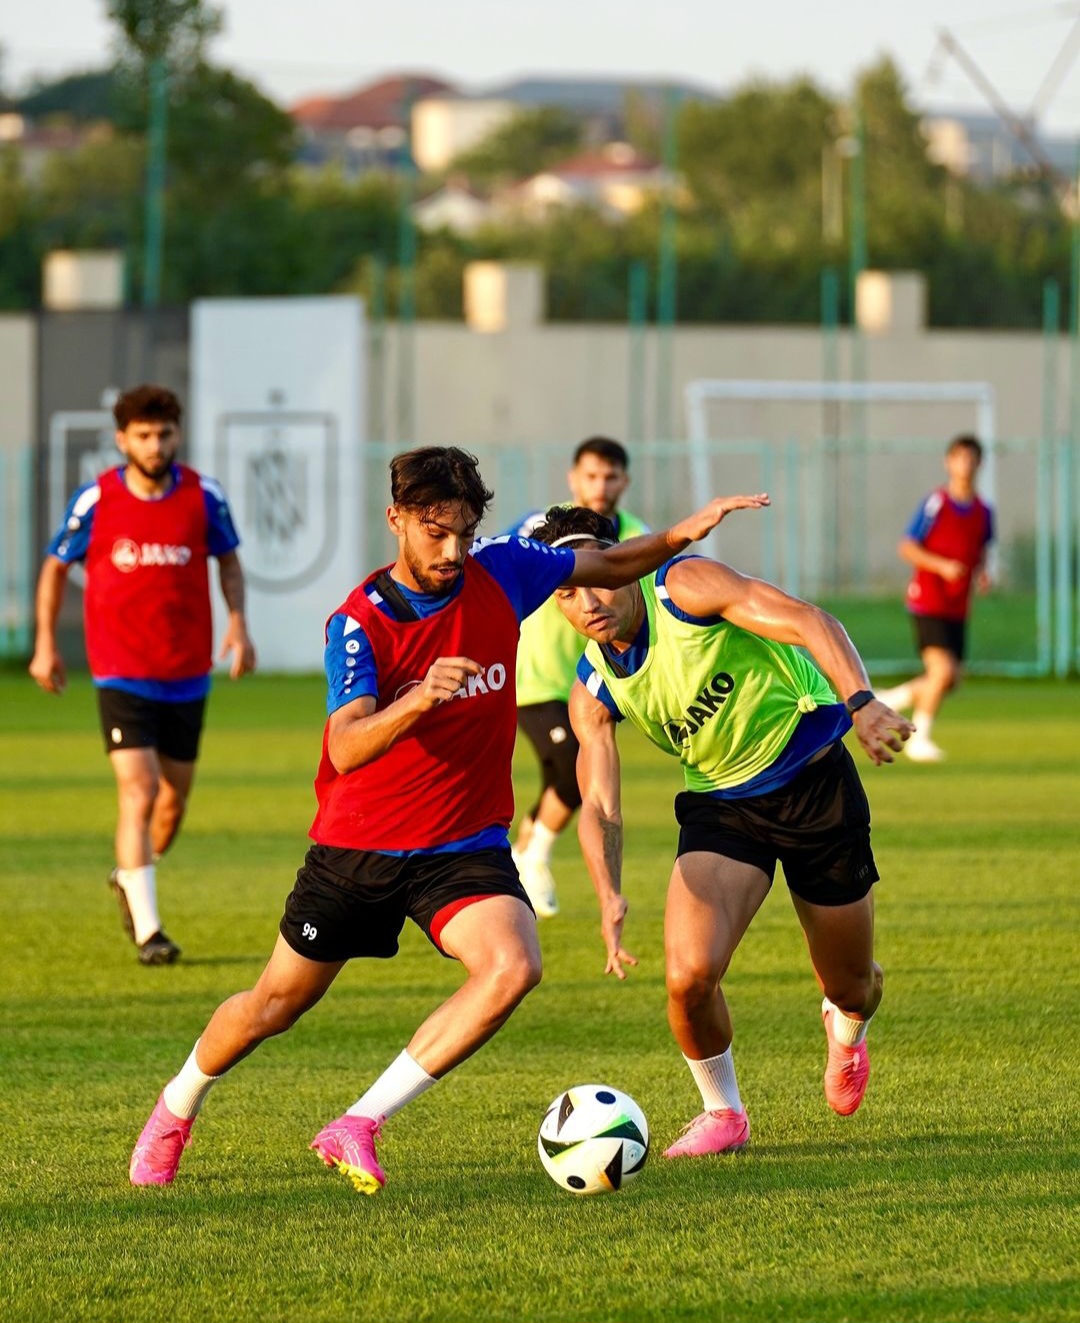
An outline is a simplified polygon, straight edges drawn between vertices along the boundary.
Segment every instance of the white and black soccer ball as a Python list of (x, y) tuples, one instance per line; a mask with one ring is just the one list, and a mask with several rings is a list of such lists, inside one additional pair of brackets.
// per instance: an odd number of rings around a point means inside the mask
[(649, 1134), (646, 1119), (638, 1104), (624, 1092), (606, 1085), (586, 1084), (571, 1087), (558, 1095), (547, 1109), (538, 1133), (538, 1153), (544, 1168), (557, 1184), (576, 1194), (590, 1194), (617, 1191), (638, 1174), (644, 1165), (649, 1150)]

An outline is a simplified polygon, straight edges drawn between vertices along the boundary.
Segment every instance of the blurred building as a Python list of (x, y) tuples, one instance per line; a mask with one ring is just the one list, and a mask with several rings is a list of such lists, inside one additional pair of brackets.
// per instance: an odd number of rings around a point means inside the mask
[(16, 159), (22, 178), (29, 183), (39, 183), (51, 159), (68, 155), (92, 144), (109, 141), (116, 135), (113, 126), (105, 122), (83, 124), (59, 119), (39, 124), (23, 114), (9, 110), (0, 112), (0, 148), (11, 147), (16, 149)]
[(602, 146), (579, 154), (536, 174), (507, 190), (499, 198), (500, 209), (505, 213), (515, 213), (531, 219), (540, 218), (552, 210), (577, 206), (589, 206), (599, 209), (613, 219), (623, 219), (639, 211), (649, 199), (665, 191), (675, 183), (674, 176), (666, 169), (625, 142), (609, 142)]
[[(927, 155), (930, 160), (948, 169), (953, 175), (984, 183), (1003, 181), (1020, 174), (1030, 174), (1036, 167), (1031, 153), (998, 115), (972, 112), (928, 112), (922, 117), (921, 126), (927, 142)], [(1042, 135), (1029, 125), (1029, 129), (1040, 153), (1048, 163), (1068, 178), (1076, 171), (1077, 143), (1072, 139)]]
[(412, 110), (412, 139), (414, 160), (421, 170), (435, 172), (444, 170), (460, 155), (478, 145), (513, 118), (521, 109), (511, 101), (498, 98), (440, 95), (431, 95), (417, 101)]
[(493, 217), (492, 203), (471, 189), (466, 181), (452, 178), (444, 185), (414, 204), (411, 210), (416, 225), (423, 230), (432, 231), (445, 228), (459, 234), (471, 234)]
[(300, 129), (302, 140), (299, 163), (314, 167), (336, 164), (348, 175), (357, 175), (373, 169), (399, 169), (409, 164), (409, 130), (414, 106), (425, 97), (453, 93), (453, 85), (431, 75), (406, 73), (386, 77), (341, 96), (319, 96), (307, 98), (293, 105), (289, 112)]

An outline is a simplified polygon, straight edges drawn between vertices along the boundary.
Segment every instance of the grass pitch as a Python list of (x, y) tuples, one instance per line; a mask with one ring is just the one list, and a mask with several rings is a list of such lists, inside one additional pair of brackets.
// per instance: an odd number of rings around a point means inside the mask
[[(886, 971), (886, 996), (871, 1033), (873, 1075), (864, 1108), (845, 1121), (825, 1107), (820, 1080), (825, 1055), (816, 990), (784, 886), (776, 886), (736, 957), (727, 985), (736, 1025), (736, 1062), (755, 1137), (737, 1158), (665, 1163), (659, 1152), (700, 1104), (665, 1024), (661, 947), (662, 902), (675, 836), (671, 808), (679, 769), (632, 737), (624, 740), (630, 915), (624, 937), (642, 962), (624, 986), (605, 979), (594, 900), (572, 839), (561, 841), (556, 859), (563, 913), (541, 926), (546, 978), (493, 1043), (388, 1124), (380, 1149), (390, 1180), (379, 1198), (365, 1199), (307, 1152), (308, 1141), (398, 1053), (421, 1018), (457, 984), (457, 970), (410, 929), (394, 962), (355, 962), (292, 1032), (264, 1046), (211, 1094), (173, 1188), (133, 1190), (126, 1182), (127, 1156), (164, 1080), (179, 1067), (216, 1003), (258, 976), (305, 845), (323, 709), (321, 681), (267, 678), (217, 683), (187, 829), (158, 875), (164, 921), (185, 952), (174, 968), (142, 969), (125, 941), (107, 886), (114, 796), (85, 679), (57, 702), (10, 674), (0, 677), (3, 879), (0, 960), (5, 1022), (0, 1039), (0, 1299), (4, 1320), (296, 1320), (781, 1320), (1075, 1320), (1080, 1314), (1077, 1255), (1077, 848), (1080, 843), (1080, 707), (1075, 686), (974, 683), (949, 702), (936, 730), (950, 761), (874, 769), (858, 754), (871, 799), (878, 866), (878, 952)], [(564, 1085), (605, 1080), (632, 1093), (649, 1117), (654, 1147), (643, 1174), (619, 1195), (579, 1199), (560, 1191), (540, 1169), (534, 1141), (543, 1109)], [(521, 757), (518, 801), (529, 802), (534, 769)]]

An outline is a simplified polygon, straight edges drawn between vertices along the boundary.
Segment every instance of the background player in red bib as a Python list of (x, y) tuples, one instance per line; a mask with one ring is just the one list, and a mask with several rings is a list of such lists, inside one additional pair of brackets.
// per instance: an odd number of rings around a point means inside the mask
[(905, 596), (925, 672), (898, 687), (879, 693), (881, 700), (898, 712), (912, 709), (916, 734), (904, 745), (906, 754), (915, 761), (940, 761), (945, 754), (931, 738), (932, 725), (945, 695), (959, 684), (966, 643), (966, 625), (974, 585), (984, 592), (991, 584), (984, 564), (988, 547), (994, 535), (993, 510), (977, 496), (975, 484), (983, 453), (981, 443), (972, 435), (959, 435), (950, 442), (945, 457), (947, 483), (930, 494), (916, 512), (898, 548), (899, 556), (915, 568)]
[(275, 948), (255, 987), (219, 1005), (179, 1074), (167, 1083), (133, 1151), (128, 1176), (134, 1185), (171, 1184), (203, 1100), (215, 1081), (269, 1037), (283, 1032), (322, 997), (350, 958), (392, 958), (406, 919), (412, 919), (442, 955), (460, 961), (466, 977), (455, 993), (428, 1016), (396, 1059), (345, 1113), (318, 1133), (311, 1145), (321, 1160), (349, 1177), (360, 1192), (375, 1195), (386, 1181), (373, 1144), (384, 1122), (484, 1045), (541, 977), (535, 915), (512, 862), (508, 834), (513, 812), (511, 767), (516, 728), (515, 665), (520, 623), (563, 583), (616, 587), (631, 583), (707, 533), (731, 510), (768, 504), (765, 496), (720, 498), (670, 529), (601, 550), (554, 548), (509, 534), (476, 542), (476, 530), (491, 499), (472, 456), (455, 447), (426, 447), (397, 456), (391, 463), (391, 499), (386, 520), (398, 546), (396, 562), (371, 575), (330, 615), (325, 632), (328, 714), (316, 783), (318, 809), (310, 834), (314, 840), (286, 903)]
[(125, 462), (75, 491), (45, 558), (37, 587), (35, 649), (28, 671), (42, 689), (60, 695), (66, 684), (66, 670), (56, 642), (56, 625), (71, 564), (85, 561), (84, 623), (89, 666), (98, 697), (103, 734), (117, 784), (116, 866), (109, 875), (125, 927), (145, 965), (172, 963), (180, 948), (164, 934), (158, 912), (155, 862), (177, 835), (192, 784), (213, 660), (208, 558), (217, 557), (221, 589), (230, 613), (220, 655), (232, 654), (230, 673), (234, 680), (253, 669), (256, 661), (244, 614), (244, 577), (236, 549), (239, 542), (223, 491), (214, 481), (175, 461), (180, 441), (181, 404), (171, 390), (145, 384), (123, 393), (115, 403), (116, 442)]

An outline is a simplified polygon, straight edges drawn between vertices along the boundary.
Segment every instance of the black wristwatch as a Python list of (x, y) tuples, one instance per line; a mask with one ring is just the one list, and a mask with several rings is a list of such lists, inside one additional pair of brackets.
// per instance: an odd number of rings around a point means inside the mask
[(873, 692), (867, 688), (856, 692), (849, 697), (845, 702), (845, 706), (849, 714), (852, 715), (870, 702), (874, 700), (875, 696)]

